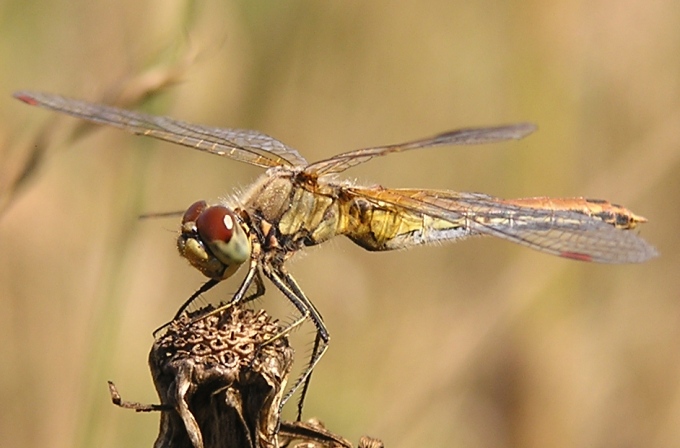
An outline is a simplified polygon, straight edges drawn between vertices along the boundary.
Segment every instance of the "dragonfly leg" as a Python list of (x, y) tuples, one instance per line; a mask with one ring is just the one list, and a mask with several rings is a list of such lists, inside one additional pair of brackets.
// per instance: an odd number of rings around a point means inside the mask
[(264, 295), (265, 291), (264, 283), (263, 282), (259, 269), (255, 271), (255, 276), (253, 280), (256, 288), (256, 291), (242, 299), (243, 303), (247, 303), (260, 297)]
[(213, 287), (219, 283), (219, 281), (214, 279), (210, 279), (205, 283), (194, 293), (187, 299), (179, 309), (175, 315), (172, 320), (178, 320), (179, 318), (194, 301), (197, 297), (213, 288)]
[[(261, 276), (257, 268), (257, 264), (256, 260), (252, 260), (248, 273), (236, 293), (228, 303), (214, 310), (209, 313), (195, 319), (194, 322), (224, 310), (230, 306), (243, 300), (247, 302), (263, 295), (265, 291)], [(208, 291), (218, 284), (221, 280), (211, 279), (206, 282), (183, 303), (171, 321), (166, 323), (154, 330), (153, 336), (158, 337), (159, 333), (167, 327), (172, 322), (178, 320), (190, 305), (202, 294)], [(246, 292), (254, 280), (257, 290), (251, 295), (245, 296)]]
[(280, 407), (281, 409), (302, 384), (302, 393), (298, 405), (298, 413), (297, 418), (300, 422), (302, 415), (302, 409), (311, 378), (311, 373), (327, 349), (330, 340), (330, 336), (321, 315), (308, 298), (303, 293), (293, 278), (282, 266), (276, 267), (265, 265), (263, 270), (265, 274), (293, 304), (300, 313), (300, 317), (281, 332), (282, 335), (287, 333), (292, 329), (298, 326), (307, 319), (311, 319), (316, 328), (316, 337), (309, 363), (304, 371), (291, 387), (281, 401)]
[[(312, 352), (312, 356), (310, 358), (310, 362), (308, 366), (309, 373), (306, 378), (305, 378), (297, 405), (297, 421), (302, 421), (302, 414), (304, 403), (309, 387), (311, 380), (312, 371), (327, 349), (329, 344), (329, 339), (323, 340), (322, 339), (319, 332), (317, 332)], [(289, 392), (282, 402), (286, 401), (293, 392)], [(321, 345), (323, 341), (323, 347)]]
[[(313, 304), (304, 294), (293, 277), (286, 272), (285, 278), (292, 290), (297, 292), (298, 295), (305, 298), (310, 308), (310, 316), (317, 330), (308, 368), (309, 374), (305, 377), (297, 407), (298, 412), (296, 420), (301, 421), (304, 402), (311, 380), (311, 375), (314, 368), (325, 353), (328, 347), (330, 340), (330, 336), (320, 313)], [(282, 401), (283, 404), (293, 393), (295, 389), (291, 389), (291, 391)]]
[(179, 319), (180, 317), (186, 310), (194, 301), (198, 297), (212, 288), (220, 282), (214, 279), (211, 279), (206, 282), (184, 302), (175, 315), (171, 321), (167, 322), (154, 330), (152, 334), (153, 334), (154, 338), (158, 337), (161, 331), (165, 329), (171, 323)]
[[(247, 274), (243, 281), (234, 295), (228, 302), (207, 313), (195, 318), (192, 323), (194, 323), (213, 315), (217, 314), (233, 306), (242, 302), (247, 302), (256, 298), (264, 294), (264, 286), (258, 269), (258, 265), (257, 261), (253, 259), (251, 263)], [(254, 281), (256, 285), (256, 291), (252, 294), (246, 296), (246, 293)]]

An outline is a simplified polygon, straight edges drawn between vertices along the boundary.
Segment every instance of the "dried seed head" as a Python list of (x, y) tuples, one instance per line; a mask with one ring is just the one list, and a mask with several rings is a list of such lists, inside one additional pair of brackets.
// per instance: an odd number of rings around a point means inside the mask
[(156, 340), (148, 359), (156, 388), (163, 404), (171, 406), (175, 411), (162, 412), (160, 435), (155, 446), (220, 447), (235, 446), (269, 446), (275, 444), (275, 431), (279, 423), (279, 406), (293, 359), (293, 350), (289, 345), (280, 325), (263, 311), (254, 311), (235, 306), (220, 310), (208, 307), (182, 317), (169, 325), (164, 334)]

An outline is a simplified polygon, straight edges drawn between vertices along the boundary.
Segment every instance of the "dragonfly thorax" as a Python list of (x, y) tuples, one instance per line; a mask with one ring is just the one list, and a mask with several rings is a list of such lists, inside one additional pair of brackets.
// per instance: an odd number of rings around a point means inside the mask
[(234, 274), (242, 264), (250, 258), (251, 252), (251, 245), (240, 218), (234, 211), (222, 205), (208, 206), (205, 201), (198, 201), (190, 206), (182, 217), (181, 230), (177, 243), (180, 254), (205, 275), (213, 279), (219, 280), (227, 278)]

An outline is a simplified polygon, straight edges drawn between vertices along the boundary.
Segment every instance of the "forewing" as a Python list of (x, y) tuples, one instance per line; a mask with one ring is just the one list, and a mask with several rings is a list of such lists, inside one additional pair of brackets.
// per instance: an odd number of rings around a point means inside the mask
[(135, 134), (148, 136), (218, 155), (227, 157), (261, 167), (270, 167), (283, 165), (294, 166), (306, 166), (306, 161), (296, 150), (269, 136), (253, 130), (229, 129), (211, 127), (189, 123), (167, 117), (162, 117), (64, 97), (47, 93), (21, 91), (15, 93), (14, 97), (28, 104), (42, 107), (96, 123), (112, 126)]
[(451, 131), (427, 138), (399, 144), (360, 149), (340, 154), (333, 157), (310, 164), (304, 171), (310, 174), (322, 175), (342, 172), (349, 168), (365, 162), (375, 157), (403, 151), (432, 147), (456, 145), (466, 145), (492, 143), (515, 139), (520, 139), (535, 131), (537, 127), (530, 123), (519, 123), (505, 126), (482, 128), (470, 128)]
[(473, 234), (496, 236), (543, 252), (571, 259), (604, 263), (640, 263), (657, 256), (656, 250), (634, 232), (617, 228), (595, 217), (575, 211), (545, 209), (508, 204), (501, 199), (482, 194), (453, 192), (444, 190), (378, 189), (352, 188), (351, 193), (367, 198), (376, 204), (384, 203), (429, 215), (440, 219), (459, 222), (462, 218)]

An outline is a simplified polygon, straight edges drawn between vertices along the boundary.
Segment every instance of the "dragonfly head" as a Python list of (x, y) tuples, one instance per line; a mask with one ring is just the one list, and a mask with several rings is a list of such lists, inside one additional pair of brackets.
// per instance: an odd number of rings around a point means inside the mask
[(250, 258), (251, 248), (249, 239), (234, 211), (222, 205), (208, 206), (205, 201), (198, 201), (190, 206), (184, 214), (182, 219), (181, 230), (177, 243), (180, 254), (205, 275), (210, 278), (219, 280), (227, 278), (237, 271), (241, 265)]

